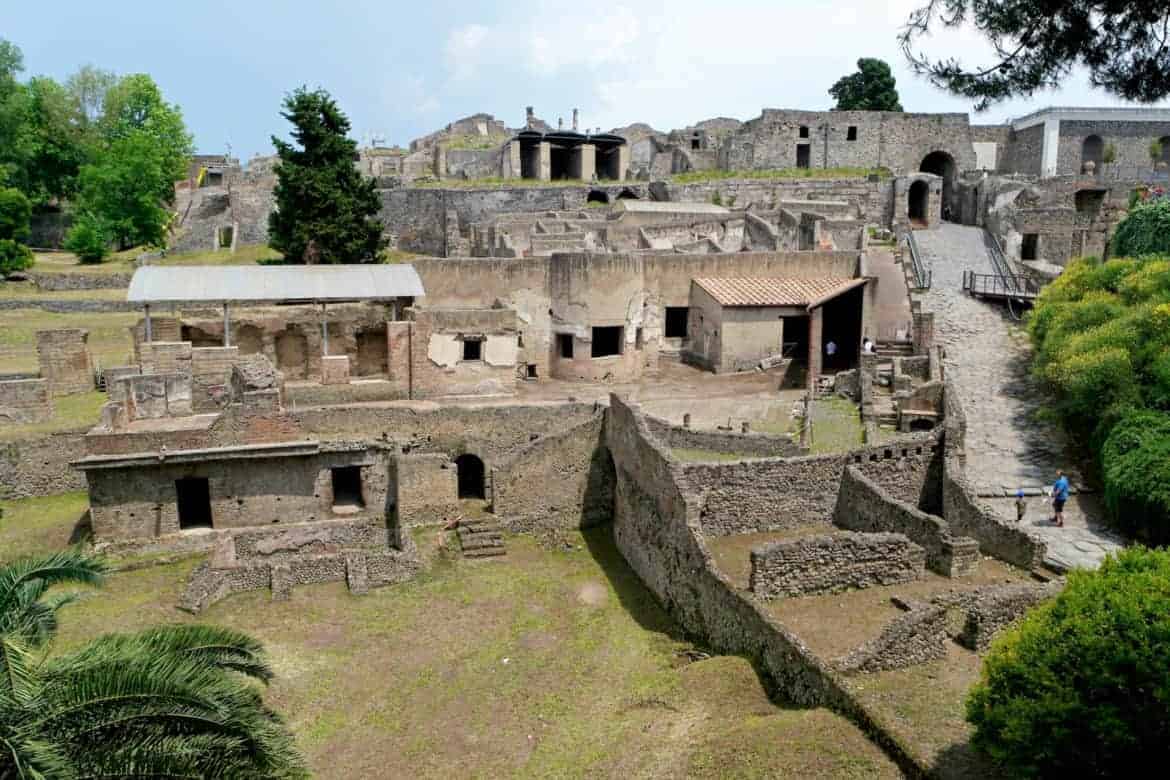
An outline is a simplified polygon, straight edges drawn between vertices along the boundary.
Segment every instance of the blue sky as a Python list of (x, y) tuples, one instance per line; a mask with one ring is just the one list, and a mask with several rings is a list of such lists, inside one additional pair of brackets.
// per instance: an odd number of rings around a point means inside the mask
[[(283, 94), (301, 84), (328, 88), (349, 116), (359, 140), (378, 133), (392, 143), (404, 143), (472, 112), (487, 111), (514, 127), (522, 123), (526, 104), (551, 123), (580, 107), (583, 126), (609, 128), (643, 120), (664, 131), (717, 115), (749, 119), (765, 107), (822, 109), (832, 105), (826, 90), (862, 56), (883, 57), (894, 66), (904, 107), (911, 111), (967, 111), (970, 103), (946, 96), (907, 72), (894, 36), (917, 0), (871, 2), (658, 0), (569, 2), (471, 0), (418, 2), (348, 0), (320, 3), (250, 0), (185, 2), (0, 0), (0, 35), (19, 45), (25, 54), (26, 75), (44, 74), (63, 79), (85, 63), (122, 73), (145, 72), (154, 76), (169, 100), (179, 104), (201, 152), (221, 152), (230, 140), (234, 154), (245, 159), (271, 150), (269, 135), (288, 132), (278, 110)], [(1116, 99), (1091, 89), (1079, 75), (1057, 92), (999, 106), (975, 121), (1000, 121), (1046, 105), (1121, 105)], [(987, 47), (972, 31), (957, 31), (930, 40), (927, 52), (979, 59)]]

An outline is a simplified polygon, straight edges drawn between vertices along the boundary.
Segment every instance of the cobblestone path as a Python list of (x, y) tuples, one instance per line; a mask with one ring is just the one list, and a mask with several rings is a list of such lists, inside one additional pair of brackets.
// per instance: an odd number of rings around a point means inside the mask
[[(1029, 374), (1030, 349), (1025, 331), (1002, 305), (981, 302), (962, 292), (962, 272), (994, 273), (981, 228), (944, 223), (935, 229), (918, 231), (914, 234), (932, 275), (932, 288), (922, 296), (923, 310), (935, 312), (934, 340), (946, 349), (945, 372), (960, 396), (967, 421), (966, 449), (968, 478), (982, 497), (1013, 495), (1021, 487), (1029, 494), (1029, 530), (1046, 539), (1050, 561), (1063, 567), (1096, 566), (1105, 555), (1119, 546), (1123, 541), (1103, 527), (1099, 504), (1087, 496), (1069, 502), (1065, 528), (1056, 528), (1045, 522), (1051, 511), (1040, 494), (1041, 487), (1052, 484), (1057, 468), (1064, 468), (1075, 486), (1080, 482), (1073, 459), (1068, 458), (1067, 443), (1059, 428), (1038, 418), (1046, 399)], [(989, 500), (1001, 515), (1014, 522), (1015, 514), (1011, 500)]]

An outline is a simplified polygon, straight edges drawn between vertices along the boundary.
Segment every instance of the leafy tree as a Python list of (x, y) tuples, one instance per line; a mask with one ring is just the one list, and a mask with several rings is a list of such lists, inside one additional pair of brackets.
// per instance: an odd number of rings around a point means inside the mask
[(1170, 542), (1170, 414), (1151, 410), (1130, 410), (1112, 429), (1103, 447), (1102, 455), (1105, 466), (1105, 498), (1110, 510), (1127, 532), (1143, 537), (1150, 543), (1163, 545)]
[(1112, 248), (1117, 254), (1125, 256), (1135, 256), (1170, 253), (1170, 199), (1159, 198), (1137, 204), (1118, 225), (1112, 243)]
[(6, 183), (20, 186), (30, 153), (30, 145), (27, 96), (24, 86), (18, 82), (17, 77), (23, 70), (23, 56), (19, 48), (4, 39), (0, 39), (0, 184)]
[(110, 228), (101, 218), (90, 212), (84, 212), (75, 218), (63, 245), (66, 250), (75, 254), (82, 263), (89, 264), (99, 263), (109, 254), (111, 241)]
[[(1170, 57), (1165, 56), (1170, 12), (1164, 0), (930, 0), (912, 13), (899, 39), (911, 67), (935, 85), (953, 94), (977, 100), (977, 111), (1012, 97), (1027, 97), (1042, 89), (1059, 87), (1077, 64), (1087, 68), (1091, 84), (1128, 100), (1150, 103), (1170, 95)], [(933, 60), (916, 51), (917, 42), (935, 26), (950, 28), (971, 23), (993, 46), (995, 55), (991, 64), (971, 70), (954, 58)]]
[(381, 237), (381, 224), (373, 218), (379, 211), (380, 203), (373, 180), (366, 180), (354, 166), (356, 142), (347, 137), (351, 124), (327, 92), (301, 87), (284, 99), (282, 116), (295, 126), (291, 134), (295, 144), (273, 137), (279, 158), (275, 191), (276, 209), (269, 221), (269, 244), (292, 262), (353, 263), (376, 262), (384, 243)]
[(899, 112), (903, 111), (896, 87), (896, 82), (889, 65), (882, 60), (870, 58), (862, 58), (857, 61), (857, 72), (842, 77), (830, 88), (829, 93), (836, 101), (835, 110), (866, 110)]
[(273, 677), (258, 642), (233, 630), (197, 625), (159, 627), (134, 634), (103, 636), (74, 651), (40, 660), (38, 652), (56, 632), (57, 610), (72, 598), (49, 589), (66, 583), (100, 584), (107, 569), (103, 563), (74, 550), (0, 566), (0, 747), (0, 778), (163, 777), (305, 777), (302, 761), (278, 715), (265, 707), (258, 691), (248, 680), (266, 682)]
[(76, 193), (78, 173), (90, 149), (84, 130), (79, 123), (79, 112), (76, 104), (66, 88), (49, 78), (38, 77), (30, 80), (26, 86), (30, 127), (30, 153), (24, 183), (30, 198), (37, 203), (61, 202), (70, 198)]
[(31, 251), (26, 244), (30, 234), (31, 205), (28, 200), (19, 190), (12, 188), (0, 188), (0, 277), (31, 267), (34, 259)]
[(1141, 776), (1170, 759), (1170, 593), (1170, 552), (1132, 548), (1106, 560), (1098, 571), (1071, 571), (1066, 588), (1052, 601), (1030, 612), (1018, 627), (1005, 633), (994, 643), (984, 663), (982, 677), (967, 699), (967, 718), (974, 726), (973, 743), (1002, 763), (1010, 777), (1112, 777)]

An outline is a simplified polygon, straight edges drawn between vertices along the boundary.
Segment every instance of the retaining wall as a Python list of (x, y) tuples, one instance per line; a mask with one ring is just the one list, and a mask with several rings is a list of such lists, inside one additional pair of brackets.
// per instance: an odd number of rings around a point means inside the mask
[(750, 590), (763, 599), (825, 593), (910, 582), (922, 577), (925, 561), (925, 550), (902, 534), (892, 533), (844, 533), (820, 535), (764, 545), (751, 550)]

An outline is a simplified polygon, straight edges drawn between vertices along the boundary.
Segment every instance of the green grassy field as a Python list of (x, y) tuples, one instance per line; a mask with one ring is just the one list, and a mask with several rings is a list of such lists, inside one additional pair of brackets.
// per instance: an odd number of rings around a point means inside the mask
[(0, 310), (0, 372), (35, 372), (38, 366), (36, 351), (36, 331), (57, 328), (82, 328), (89, 331), (89, 347), (94, 363), (103, 366), (124, 365), (133, 350), (128, 328), (142, 316), (135, 312), (80, 312), (58, 313), (34, 308), (10, 310)]
[[(197, 619), (245, 630), (265, 641), (277, 674), (265, 697), (287, 717), (317, 777), (506, 777), (891, 778), (900, 776), (893, 764), (848, 721), (824, 709), (783, 708), (770, 702), (750, 664), (739, 658), (720, 657), (691, 661), (694, 651), (616, 552), (606, 528), (586, 534), (570, 534), (552, 551), (528, 537), (509, 537), (507, 559), (487, 562), (442, 561), (414, 581), (354, 598), (339, 584), (295, 588), (290, 602), (273, 603), (265, 592), (237, 595), (214, 606)], [(172, 607), (195, 560), (114, 574), (103, 589), (90, 591), (62, 612), (55, 650), (73, 647), (100, 633), (196, 619)], [(0, 560), (66, 544), (85, 507), (84, 495), (4, 503), (5, 519), (0, 524)]]

